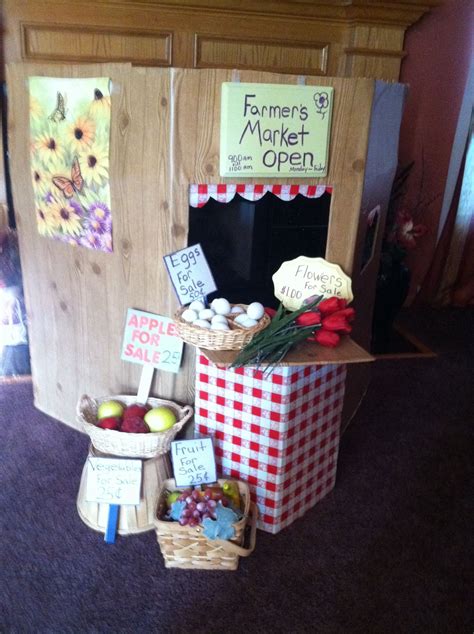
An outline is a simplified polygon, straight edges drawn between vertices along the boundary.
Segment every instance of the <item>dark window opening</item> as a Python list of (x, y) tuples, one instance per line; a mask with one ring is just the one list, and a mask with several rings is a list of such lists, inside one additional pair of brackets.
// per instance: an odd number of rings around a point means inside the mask
[(211, 198), (202, 208), (189, 208), (189, 245), (201, 243), (218, 288), (208, 299), (223, 296), (233, 303), (259, 301), (267, 306), (276, 307), (279, 301), (274, 297), (272, 276), (284, 261), (291, 260), (302, 255), (310, 257), (325, 257), (328, 229), (331, 195), (327, 191), (320, 198), (307, 198), (299, 194), (291, 201), (284, 201), (268, 191), (259, 201), (247, 201), (238, 194), (228, 203), (218, 202)]

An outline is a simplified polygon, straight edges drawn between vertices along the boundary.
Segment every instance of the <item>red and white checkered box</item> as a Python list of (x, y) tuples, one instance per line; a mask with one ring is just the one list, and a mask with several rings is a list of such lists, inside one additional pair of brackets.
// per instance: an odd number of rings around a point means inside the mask
[(278, 366), (269, 376), (251, 368), (225, 369), (217, 367), (202, 355), (198, 354), (196, 372), (195, 431), (197, 436), (213, 437), (218, 474), (244, 480), (249, 484), (252, 496), (259, 509), (259, 528), (275, 534), (300, 517), (333, 489), (335, 482), (346, 371), (346, 365), (304, 366)]

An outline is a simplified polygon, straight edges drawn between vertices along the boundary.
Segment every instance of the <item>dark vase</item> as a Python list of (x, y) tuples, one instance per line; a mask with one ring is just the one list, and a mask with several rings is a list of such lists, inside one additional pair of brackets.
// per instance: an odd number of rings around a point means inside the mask
[(401, 309), (407, 297), (410, 285), (411, 276), (410, 271), (403, 261), (396, 259), (392, 259), (387, 262), (382, 261), (377, 280), (372, 329), (372, 352), (378, 354), (390, 352), (390, 343), (392, 335), (394, 321)]

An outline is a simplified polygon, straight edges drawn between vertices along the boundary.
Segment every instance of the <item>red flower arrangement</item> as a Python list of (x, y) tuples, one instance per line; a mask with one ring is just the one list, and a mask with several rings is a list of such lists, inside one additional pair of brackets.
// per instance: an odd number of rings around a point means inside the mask
[(307, 299), (301, 308), (293, 312), (288, 312), (281, 303), (277, 311), (270, 308), (265, 309), (267, 313), (272, 319), (270, 325), (258, 333), (240, 352), (234, 361), (231, 367), (241, 367), (245, 365), (259, 365), (266, 364), (266, 371), (271, 371), (275, 365), (283, 359), (292, 346), (304, 340), (316, 343), (326, 347), (336, 347), (341, 342), (341, 335), (349, 334), (352, 329), (352, 323), (355, 318), (355, 311), (352, 307), (348, 307), (345, 299), (334, 297), (324, 299), (320, 297), (312, 297)]

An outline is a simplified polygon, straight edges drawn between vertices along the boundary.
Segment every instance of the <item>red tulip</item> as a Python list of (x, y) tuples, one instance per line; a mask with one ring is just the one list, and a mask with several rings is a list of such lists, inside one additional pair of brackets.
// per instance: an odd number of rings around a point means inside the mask
[(276, 314), (277, 311), (270, 307), (265, 307), (264, 312), (271, 318), (273, 318)]
[(339, 344), (340, 336), (335, 332), (328, 331), (323, 329), (319, 329), (314, 335), (314, 339), (321, 345), (327, 347), (335, 347)]
[(335, 332), (340, 331), (346, 333), (350, 332), (352, 328), (351, 327), (345, 317), (346, 316), (341, 315), (338, 313), (334, 313), (326, 317), (323, 317), (322, 324), (324, 329)]
[(340, 310), (345, 309), (347, 305), (347, 300), (335, 297), (331, 297), (321, 301), (317, 306), (322, 315), (328, 315)]
[(355, 309), (351, 307), (345, 309), (337, 311), (330, 316), (334, 316), (335, 315), (343, 317), (349, 322), (350, 322), (354, 321), (355, 317)]
[(320, 324), (321, 322), (321, 316), (318, 312), (310, 311), (306, 311), (298, 316), (295, 320), (295, 323), (299, 326), (305, 327)]

